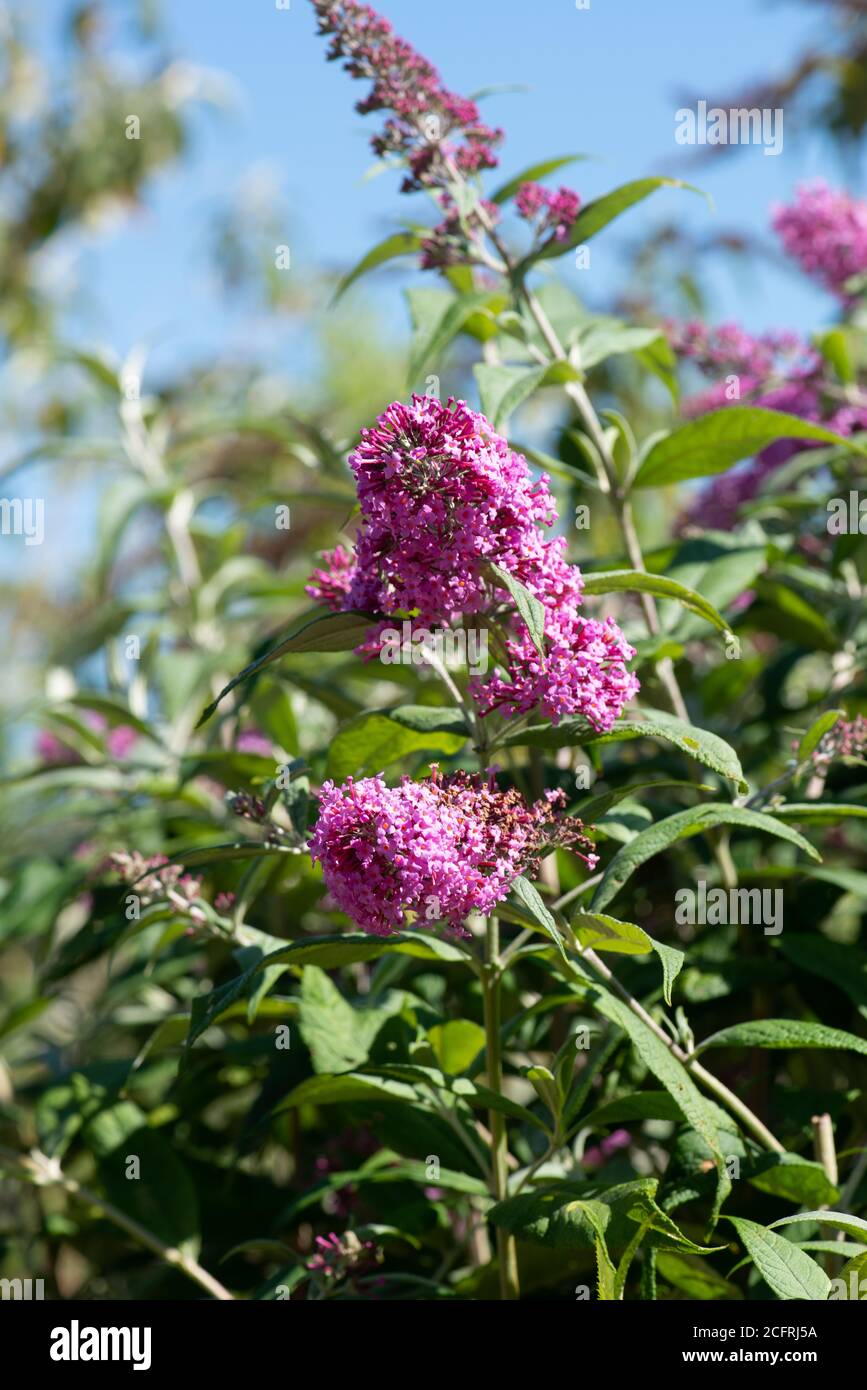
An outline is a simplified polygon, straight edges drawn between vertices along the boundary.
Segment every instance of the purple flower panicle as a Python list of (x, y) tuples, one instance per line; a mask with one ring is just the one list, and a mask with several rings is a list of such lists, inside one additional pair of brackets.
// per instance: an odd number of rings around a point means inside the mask
[(319, 817), (310, 844), (311, 857), (322, 864), (324, 881), (337, 906), (369, 934), (387, 936), (408, 926), (408, 911), (420, 919), (420, 924), (444, 921), (458, 932), (470, 912), (488, 913), (505, 897), (518, 874), (537, 871), (540, 850), (550, 842), (571, 844), (592, 870), (597, 861), (580, 822), (563, 817), (560, 810), (565, 799), (562, 792), (552, 792), (528, 807), (517, 790), (500, 791), (493, 780), (460, 772), (442, 778), (435, 767), (429, 781), (415, 782), (405, 776), (397, 787), (388, 787), (381, 775), (355, 782), (351, 777), (341, 787), (327, 781), (322, 788)]
[[(592, 623), (578, 615), (583, 582), (580, 570), (566, 561), (564, 537), (545, 538), (558, 515), (546, 476), (534, 481), (524, 457), (515, 453), (484, 417), (460, 401), (414, 396), (410, 405), (394, 402), (363, 435), (349, 462), (356, 478), (362, 518), (353, 556), (339, 546), (313, 575), (306, 592), (336, 611), (354, 610), (390, 616), (412, 615), (414, 624), (444, 628), (475, 614), (494, 621), (505, 631), (507, 668), (469, 687), (483, 715), (498, 707), (505, 713), (525, 712), (535, 707), (556, 722), (563, 714), (583, 714), (596, 728), (608, 730), (639, 686), (625, 665), (635, 654), (614, 622)], [(508, 591), (497, 582), (492, 563), (520, 581), (545, 608), (546, 655), (538, 653)], [(380, 651), (381, 626), (370, 631), (360, 653), (370, 658)]]
[(867, 202), (855, 198), (844, 190), (830, 188), (823, 180), (802, 184), (797, 190), (794, 202), (789, 205), (778, 205), (774, 210), (772, 225), (781, 238), (786, 253), (798, 262), (804, 271), (842, 299), (848, 299), (847, 282), (867, 271)]
[(407, 42), (395, 34), (391, 24), (371, 7), (353, 0), (312, 0), (319, 22), (319, 32), (330, 37), (328, 59), (344, 59), (344, 67), (353, 77), (372, 82), (369, 94), (356, 104), (361, 114), (382, 111), (390, 113), (371, 143), (377, 156), (395, 155), (405, 160), (408, 170), (403, 187), (405, 192), (425, 188), (445, 188), (451, 178), (450, 165), (466, 176), (497, 165), (495, 151), (502, 139), (502, 132), (482, 122), (476, 102), (448, 91), (435, 67)]

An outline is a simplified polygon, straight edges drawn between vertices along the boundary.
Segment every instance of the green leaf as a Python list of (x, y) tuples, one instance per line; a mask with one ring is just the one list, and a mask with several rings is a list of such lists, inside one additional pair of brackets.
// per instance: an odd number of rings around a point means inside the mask
[(653, 349), (662, 337), (659, 329), (633, 326), (611, 316), (594, 316), (573, 335), (573, 361), (583, 371), (587, 371), (611, 356), (633, 353), (638, 356)]
[(850, 1214), (825, 1210), (812, 1210), (776, 1220), (770, 1225), (774, 1228), (795, 1222), (799, 1223), (813, 1221), (845, 1232), (863, 1243), (867, 1243), (867, 1220)]
[(843, 710), (835, 709), (824, 713), (817, 718), (802, 738), (798, 748), (797, 757), (798, 762), (802, 763), (809, 759), (826, 733), (830, 731), (845, 713)]
[(856, 372), (852, 357), (850, 336), (846, 329), (838, 326), (813, 334), (813, 343), (821, 354), (833, 368), (842, 384), (851, 385), (856, 381)]
[(371, 1047), (382, 1026), (402, 1007), (402, 996), (396, 993), (384, 1007), (355, 1008), (345, 999), (329, 976), (317, 966), (307, 965), (303, 971), (298, 1017), (300, 1033), (310, 1052), (314, 1071), (318, 1074), (355, 1070), (368, 1059)]
[(655, 1255), (658, 1274), (689, 1299), (699, 1301), (725, 1300), (730, 1301), (741, 1300), (743, 1295), (736, 1285), (722, 1277), (705, 1261), (697, 1256), (668, 1251), (660, 1251)]
[[(132, 1101), (120, 1101), (101, 1110), (87, 1121), (82, 1130), (82, 1138), (98, 1161), (100, 1177), (110, 1200), (126, 1214), (144, 1225), (169, 1245), (180, 1247), (189, 1255), (197, 1255), (200, 1243), (198, 1196), (189, 1172), (167, 1139), (148, 1127), (146, 1114)], [(129, 1159), (134, 1156), (138, 1160), (139, 1172), (135, 1179), (129, 1178)]]
[(848, 1300), (867, 1301), (867, 1255), (867, 1251), (848, 1260), (840, 1271), (838, 1280), (842, 1280), (844, 1292), (837, 1296)]
[(802, 1206), (833, 1202), (839, 1198), (839, 1190), (829, 1179), (821, 1164), (795, 1154), (785, 1153), (764, 1156), (757, 1169), (747, 1175), (750, 1184), (758, 1189)]
[(275, 1115), (305, 1105), (315, 1105), (319, 1106), (360, 1102), (367, 1103), (414, 1101), (416, 1097), (414, 1089), (410, 1086), (391, 1079), (355, 1073), (346, 1073), (338, 1076), (319, 1075), (307, 1078), (291, 1091), (271, 1113)]
[(219, 987), (193, 1000), (187, 1046), (191, 1047), (205, 1031), (220, 1019), (235, 1001), (250, 994), (257, 984), (262, 971), (277, 965), (284, 965), (288, 968), (314, 963), (324, 970), (376, 959), (392, 952), (421, 960), (448, 963), (466, 962), (466, 953), (457, 946), (433, 935), (415, 931), (404, 934), (398, 933), (386, 938), (377, 938), (362, 933), (302, 938), (261, 956), (254, 965)]
[(562, 936), (554, 918), (535, 887), (524, 876), (518, 876), (511, 885), (511, 893), (527, 917), (554, 942), (563, 958), (567, 959)]
[(378, 1066), (368, 1066), (364, 1068), (364, 1074), (412, 1084), (418, 1087), (433, 1088), (457, 1098), (472, 1108), (497, 1111), (520, 1123), (527, 1124), (549, 1135), (550, 1131), (545, 1123), (526, 1107), (466, 1076), (448, 1077), (437, 1069), (413, 1064), (400, 1063)]
[(518, 580), (497, 564), (490, 563), (489, 567), (499, 583), (509, 591), (515, 601), (516, 607), (539, 654), (545, 657), (544, 634), (545, 611), (541, 602)]
[(474, 366), (474, 373), (479, 391), (481, 410), (495, 429), (502, 430), (512, 412), (542, 384), (547, 372), (546, 366), (524, 367), (515, 367), (496, 364), (481, 363)]
[(830, 1287), (829, 1278), (816, 1262), (790, 1242), (752, 1221), (738, 1217), (725, 1217), (734, 1225), (740, 1239), (764, 1280), (780, 1300), (826, 1300)]
[(648, 954), (652, 949), (651, 939), (645, 931), (631, 922), (624, 922), (606, 915), (577, 911), (572, 919), (571, 924), (582, 947), (603, 951), (631, 954)]
[(812, 845), (790, 827), (770, 816), (726, 803), (709, 802), (674, 814), (651, 826), (621, 848), (609, 864), (591, 902), (591, 908), (600, 910), (613, 900), (635, 870), (652, 857), (678, 842), (704, 832), (718, 825), (726, 824), (760, 831), (791, 842), (815, 859), (820, 857)]
[(637, 358), (645, 368), (663, 382), (677, 409), (680, 402), (680, 390), (676, 372), (677, 358), (666, 337), (660, 333), (648, 346), (635, 353)]
[(805, 803), (785, 803), (772, 809), (772, 814), (784, 820), (794, 820), (807, 823), (836, 825), (843, 818), (867, 818), (867, 806), (838, 802), (821, 803), (817, 802), (807, 802)]
[[(603, 1233), (599, 1231), (597, 1235), (595, 1246), (597, 1270), (597, 1296), (600, 1301), (615, 1301), (620, 1297), (619, 1291), (622, 1287), (622, 1283), (618, 1285), (618, 1273), (612, 1262)], [(593, 1225), (593, 1219), (588, 1211), (588, 1218)]]
[(426, 1037), (443, 1072), (453, 1076), (467, 1070), (485, 1046), (486, 1038), (484, 1029), (472, 1020), (456, 1019), (427, 1029)]
[(659, 957), (663, 967), (663, 991), (666, 1003), (671, 1004), (671, 990), (685, 959), (684, 953), (676, 948), (660, 943), (635, 924), (618, 920), (609, 916), (579, 911), (573, 918), (571, 924), (583, 948), (631, 954), (645, 954), (655, 951)]
[(550, 174), (577, 161), (584, 160), (588, 156), (581, 154), (571, 154), (561, 157), (557, 157), (531, 165), (499, 187), (491, 196), (490, 202), (500, 205), (512, 199), (523, 183), (540, 181)]
[(682, 968), (686, 958), (683, 951), (651, 938), (653, 948), (659, 957), (663, 967), (663, 996), (666, 1003), (671, 1007), (673, 986)]
[(209, 719), (224, 698), (234, 689), (287, 654), (334, 652), (351, 650), (360, 645), (374, 620), (367, 615), (353, 612), (323, 615), (311, 620), (271, 648), (262, 656), (248, 665), (224, 687), (218, 696), (203, 712), (196, 726), (198, 728)]
[(683, 779), (658, 779), (653, 781), (629, 784), (580, 801), (578, 805), (582, 820), (589, 825), (595, 823), (596, 818), (604, 816), (611, 808), (625, 799), (635, 799), (635, 792), (644, 791), (663, 790), (674, 787), (687, 788), (693, 791), (713, 791), (712, 787)]
[(667, 485), (723, 472), (739, 461), (752, 456), (779, 439), (814, 439), (843, 446), (853, 452), (866, 453), (865, 448), (849, 442), (824, 427), (782, 412), (751, 406), (729, 406), (708, 413), (683, 425), (652, 446), (638, 469), (632, 486), (639, 488)]
[(581, 211), (566, 240), (552, 244), (543, 250), (540, 259), (559, 256), (583, 244), (625, 211), (657, 190), (664, 188), (680, 188), (699, 193), (695, 187), (678, 179), (666, 177), (650, 177), (628, 183), (589, 203)]
[(597, 1107), (585, 1117), (583, 1123), (596, 1128), (654, 1119), (682, 1123), (685, 1118), (681, 1109), (672, 1096), (666, 1091), (644, 1091), (625, 1096)]
[(336, 304), (350, 286), (369, 271), (392, 259), (418, 251), (421, 243), (421, 238), (416, 232), (403, 231), (388, 236), (368, 251), (352, 270), (342, 277), (336, 289), (331, 302), (332, 306)]
[(867, 1055), (867, 1042), (847, 1032), (816, 1023), (785, 1019), (766, 1019), (746, 1022), (720, 1030), (701, 1042), (695, 1049), (696, 1055), (709, 1048), (718, 1047), (757, 1047), (769, 1049), (792, 1049), (796, 1048), (829, 1049), (837, 1051), (852, 1051)]
[[(768, 567), (768, 548), (766, 544), (743, 545), (721, 553), (717, 552), (712, 560), (701, 557), (702, 541), (693, 541), (684, 544), (671, 567), (667, 567), (668, 577), (693, 589), (722, 613), (751, 586), (757, 577)], [(675, 603), (663, 602), (660, 613), (661, 627), (681, 642), (702, 633), (701, 621), (697, 615), (684, 614)], [(697, 551), (699, 557), (690, 559)]]
[(390, 764), (412, 753), (423, 750), (450, 756), (458, 752), (466, 741), (467, 731), (461, 712), (433, 707), (408, 707), (392, 711), (371, 711), (359, 715), (340, 727), (331, 742), (328, 753), (328, 776), (341, 783), (349, 775), (369, 775), (378, 773)]
[[(450, 295), (443, 301), (439, 291), (415, 290), (408, 293), (416, 331), (413, 340), (408, 374), (410, 383), (416, 383), (429, 365), (434, 363), (471, 317), (492, 302), (492, 295), (490, 290), (469, 293), (455, 297)], [(432, 294), (437, 295), (437, 300), (421, 298)]]
[(470, 731), (462, 711), (447, 706), (421, 705), (402, 705), (380, 712), (387, 714), (388, 718), (403, 728), (422, 734), (428, 735), (433, 733), (469, 736)]
[(827, 937), (784, 932), (779, 939), (779, 948), (797, 967), (812, 975), (817, 975), (834, 983), (852, 999), (862, 1016), (867, 1018), (867, 953), (854, 945), (829, 940)]
[(652, 1073), (664, 1086), (688, 1121), (705, 1142), (716, 1160), (718, 1174), (717, 1211), (731, 1187), (721, 1147), (714, 1109), (699, 1091), (685, 1067), (653, 1031), (622, 1002), (607, 990), (594, 982), (592, 987), (594, 1007), (628, 1035), (636, 1051)]
[(646, 1224), (654, 1232), (691, 1253), (700, 1254), (712, 1253), (725, 1247), (710, 1247), (698, 1245), (685, 1235), (671, 1218), (660, 1208), (652, 1197), (646, 1193), (638, 1193), (627, 1205), (627, 1213), (632, 1220)]
[(556, 1248), (595, 1248), (599, 1233), (607, 1230), (616, 1209), (625, 1217), (625, 1203), (632, 1202), (638, 1193), (646, 1193), (652, 1197), (657, 1185), (654, 1179), (645, 1178), (607, 1188), (591, 1183), (559, 1183), (505, 1199), (492, 1207), (487, 1215), (495, 1225), (520, 1238)]
[(811, 878), (828, 883), (841, 889), (846, 893), (850, 893), (867, 900), (867, 873), (839, 866), (833, 866), (829, 868), (815, 868), (811, 866), (805, 866), (801, 871)]
[(670, 743), (723, 777), (736, 783), (740, 791), (746, 792), (747, 786), (738, 757), (730, 745), (713, 733), (697, 728), (662, 711), (648, 709), (634, 712), (645, 716), (641, 719), (619, 720), (609, 732), (600, 734), (580, 718), (566, 718), (557, 725), (541, 724), (505, 737), (503, 743), (505, 747), (526, 745), (557, 748), (580, 745), (597, 746), (645, 737), (658, 738)]
[(585, 574), (584, 595), (597, 595), (618, 591), (641, 592), (650, 593), (658, 597), (674, 599), (724, 633), (729, 631), (728, 624), (717, 610), (698, 593), (674, 580), (658, 575), (632, 570)]

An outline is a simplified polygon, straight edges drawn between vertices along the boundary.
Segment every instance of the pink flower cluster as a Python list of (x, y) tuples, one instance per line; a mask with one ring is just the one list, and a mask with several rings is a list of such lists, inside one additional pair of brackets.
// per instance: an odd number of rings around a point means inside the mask
[[(484, 417), (460, 401), (414, 396), (410, 405), (392, 403), (348, 459), (356, 478), (362, 518), (354, 557), (339, 546), (313, 575), (307, 593), (338, 611), (352, 610), (392, 616), (409, 615), (421, 626), (450, 626), (460, 618), (478, 613), (494, 620), (505, 630), (508, 669), (486, 681), (476, 677), (470, 689), (483, 714), (500, 707), (505, 713), (526, 712), (536, 707), (555, 722), (564, 714), (581, 714), (598, 728), (608, 730), (639, 686), (624, 664), (635, 654), (612, 619), (601, 624), (580, 618), (582, 579), (579, 569), (566, 561), (564, 537), (546, 539), (540, 527), (551, 527), (558, 516), (546, 477), (534, 482), (523, 456), (515, 454)], [(490, 571), (494, 563), (522, 583), (544, 608), (547, 651), (541, 657), (509, 594)], [(380, 651), (380, 629), (372, 631), (361, 652), (372, 657)]]
[(332, 1281), (345, 1277), (349, 1273), (359, 1274), (379, 1263), (382, 1255), (375, 1242), (368, 1239), (362, 1240), (351, 1230), (341, 1235), (333, 1231), (325, 1237), (316, 1236), (317, 1251), (307, 1263), (307, 1269)]
[(354, 77), (372, 81), (371, 92), (356, 107), (363, 114), (379, 110), (392, 112), (371, 144), (378, 155), (400, 155), (409, 166), (404, 191), (426, 187), (441, 188), (448, 182), (448, 162), (464, 174), (473, 174), (498, 164), (494, 151), (503, 133), (482, 123), (476, 103), (447, 91), (435, 67), (394, 32), (390, 23), (369, 6), (353, 0), (312, 0), (319, 22), (319, 33), (330, 35), (329, 59), (345, 59), (344, 68)]
[(624, 707), (639, 689), (639, 681), (625, 666), (636, 654), (612, 617), (601, 622), (568, 617), (568, 610), (546, 613), (547, 651), (543, 658), (526, 632), (506, 643), (509, 660), (506, 676), (497, 671), (486, 683), (475, 677), (469, 685), (483, 715), (497, 708), (507, 715), (523, 714), (535, 709), (555, 725), (565, 715), (580, 715), (598, 730), (609, 731)]
[(847, 282), (867, 271), (867, 202), (855, 198), (845, 191), (832, 189), (822, 180), (800, 185), (792, 205), (778, 205), (774, 211), (772, 225), (781, 238), (786, 253), (799, 262), (803, 270), (841, 298), (848, 299)]
[(821, 739), (812, 756), (812, 761), (816, 771), (825, 777), (834, 761), (843, 758), (865, 759), (867, 755), (867, 719), (859, 714), (851, 721), (841, 718)]
[(536, 236), (540, 240), (549, 235), (556, 241), (565, 241), (579, 213), (581, 202), (579, 195), (568, 187), (561, 187), (556, 191), (549, 190), (538, 183), (526, 182), (520, 185), (516, 198), (516, 207), (519, 215), (527, 221), (534, 224)]
[(144, 857), (137, 851), (112, 851), (103, 868), (118, 873), (124, 883), (134, 887), (142, 906), (167, 898), (181, 899), (190, 904), (199, 896), (202, 884), (201, 878), (190, 875), (180, 863), (170, 863), (164, 855)]
[(308, 592), (328, 603), (339, 594), (341, 607), (384, 612), (417, 611), (421, 623), (449, 622), (453, 614), (483, 612), (491, 603), (485, 565), (493, 560), (521, 579), (545, 561), (546, 547), (538, 525), (550, 525), (557, 514), (545, 480), (534, 483), (525, 462), (486, 421), (463, 402), (415, 395), (409, 405), (395, 401), (379, 417), (375, 427), (361, 430), (361, 442), (348, 459), (356, 480), (362, 519), (354, 563), (340, 547), (331, 558), (329, 569)]
[(461, 772), (442, 778), (434, 767), (430, 781), (414, 782), (405, 775), (398, 786), (389, 789), (381, 776), (355, 781), (350, 777), (342, 787), (327, 781), (322, 788), (319, 817), (310, 844), (311, 857), (322, 864), (323, 878), (336, 905), (368, 933), (385, 936), (408, 926), (407, 911), (432, 924), (441, 920), (457, 931), (470, 912), (489, 913), (506, 895), (514, 879), (525, 870), (534, 871), (542, 845), (553, 842), (572, 844), (592, 870), (597, 860), (579, 822), (562, 817), (557, 809), (565, 799), (562, 792), (551, 792), (529, 808), (515, 789), (500, 792), (493, 781)]
[(792, 332), (770, 333), (754, 336), (735, 323), (726, 323), (710, 328), (698, 320), (690, 320), (683, 323), (669, 322), (666, 326), (670, 342), (678, 355), (691, 359), (707, 374), (736, 374), (740, 379), (741, 397), (777, 379), (786, 379), (793, 373), (812, 373), (820, 364), (819, 354)]

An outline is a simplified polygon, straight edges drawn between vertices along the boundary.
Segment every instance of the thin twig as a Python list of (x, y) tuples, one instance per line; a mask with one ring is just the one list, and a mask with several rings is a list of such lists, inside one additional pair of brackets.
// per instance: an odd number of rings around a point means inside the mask
[(19, 1180), (32, 1182), (37, 1185), (59, 1187), (72, 1197), (98, 1209), (103, 1215), (171, 1266), (177, 1269), (199, 1285), (215, 1299), (222, 1301), (234, 1301), (234, 1296), (189, 1254), (174, 1246), (169, 1246), (151, 1231), (105, 1198), (99, 1195), (64, 1172), (58, 1161), (37, 1150), (28, 1155), (19, 1154), (0, 1145), (0, 1160), (11, 1164), (17, 1171), (15, 1175)]

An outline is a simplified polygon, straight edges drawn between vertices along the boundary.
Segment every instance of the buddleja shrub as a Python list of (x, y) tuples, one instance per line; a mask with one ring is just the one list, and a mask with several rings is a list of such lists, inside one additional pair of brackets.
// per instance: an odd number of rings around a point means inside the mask
[[(786, 252), (836, 297), (837, 321), (810, 341), (693, 323), (644, 326), (593, 314), (546, 269), (559, 257), (588, 265), (592, 241), (618, 216), (675, 180), (646, 177), (584, 205), (577, 192), (542, 182), (571, 161), (554, 157), (490, 190), (503, 138), (373, 11), (350, 0), (313, 0), (329, 53), (369, 87), (358, 108), (381, 117), (373, 150), (437, 210), (375, 246), (339, 289), (393, 257), (418, 255), (437, 283), (408, 293), (414, 331), (406, 392), (345, 447), (308, 420), (281, 421), (290, 457), (318, 470), (315, 487), (298, 487), (290, 560), (243, 548), (256, 498), (231, 493), (236, 512), (221, 534), (199, 519), (221, 478), (165, 402), (124, 418), (130, 479), (163, 518), (170, 568), (134, 676), (95, 693), (79, 683), (47, 708), (38, 761), (15, 791), (67, 848), (9, 868), (6, 938), (35, 945), (8, 1004), (4, 1164), (35, 1187), (25, 1214), (33, 1267), (73, 1246), (87, 1289), (264, 1298), (858, 1298), (867, 1264), (863, 905), (867, 878), (854, 864), (865, 840), (864, 531), (858, 487), (865, 468), (867, 205), (817, 185), (773, 215)], [(511, 414), (542, 389), (561, 402), (563, 423), (542, 452), (510, 439)], [(478, 410), (438, 389), (455, 339), (478, 349)], [(635, 515), (666, 508), (671, 539), (644, 555)], [(115, 633), (148, 630), (143, 612), (120, 593)], [(596, 389), (641, 402), (633, 419), (593, 404)], [(708, 386), (678, 407), (679, 362)], [(590, 518), (611, 554), (604, 562), (587, 545)], [(315, 609), (285, 622), (303, 587)], [(674, 485), (712, 477), (677, 502)]]

